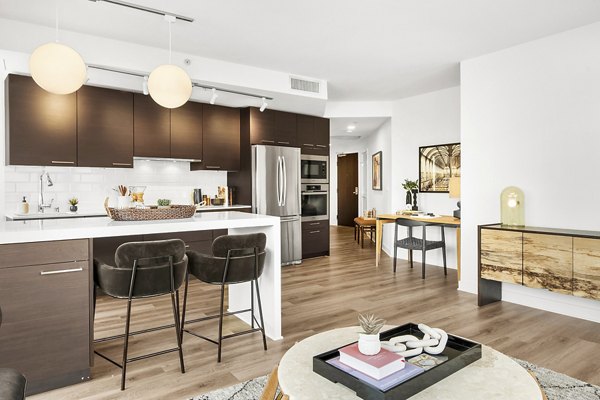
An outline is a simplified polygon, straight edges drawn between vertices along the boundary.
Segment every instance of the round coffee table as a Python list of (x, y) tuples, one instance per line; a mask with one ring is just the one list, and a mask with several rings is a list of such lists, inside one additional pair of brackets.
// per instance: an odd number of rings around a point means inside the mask
[[(542, 400), (543, 396), (537, 382), (524, 368), (507, 356), (486, 346), (482, 346), (482, 358), (432, 386), (411, 397), (411, 400), (440, 399), (451, 400), (478, 399), (487, 400), (500, 399), (523, 400)], [(290, 400), (345, 399), (359, 399), (352, 390), (340, 384), (336, 384), (313, 372), (312, 361), (313, 356), (354, 341), (358, 338), (359, 327), (347, 327), (320, 333), (300, 341), (287, 351), (280, 362), (278, 372), (279, 383), (283, 392), (290, 396)], [(392, 329), (391, 325), (383, 329)]]

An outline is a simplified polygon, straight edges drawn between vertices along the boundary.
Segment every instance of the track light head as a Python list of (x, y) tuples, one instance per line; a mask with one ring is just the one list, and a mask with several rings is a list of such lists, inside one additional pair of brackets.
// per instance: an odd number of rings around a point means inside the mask
[(216, 88), (212, 88), (212, 95), (210, 100), (210, 104), (213, 105), (214, 105), (216, 100), (218, 96), (218, 94), (216, 92)]
[(262, 104), (260, 108), (260, 112), (265, 112), (263, 111), (267, 108), (268, 104), (266, 101), (265, 97), (262, 97)]

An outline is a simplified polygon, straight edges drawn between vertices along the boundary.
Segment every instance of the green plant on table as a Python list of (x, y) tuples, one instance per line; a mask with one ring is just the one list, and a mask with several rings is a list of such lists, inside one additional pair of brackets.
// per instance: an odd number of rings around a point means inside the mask
[(413, 181), (408, 179), (405, 179), (403, 184), (402, 185), (403, 189), (407, 191), (419, 190), (418, 189), (418, 179)]
[(157, 205), (163, 207), (170, 206), (171, 202), (171, 200), (167, 199), (158, 199), (157, 201)]
[(68, 200), (68, 201), (71, 206), (75, 206), (78, 205), (78, 198), (74, 197)]
[(359, 323), (365, 334), (371, 335), (379, 333), (386, 321), (382, 319), (378, 318), (373, 314), (363, 315), (359, 313), (358, 319)]

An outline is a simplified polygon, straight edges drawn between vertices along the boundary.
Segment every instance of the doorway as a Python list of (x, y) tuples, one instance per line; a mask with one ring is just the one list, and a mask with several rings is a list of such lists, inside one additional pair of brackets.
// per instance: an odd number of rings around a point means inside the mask
[(358, 153), (352, 153), (348, 154), (338, 154), (337, 161), (337, 181), (338, 185), (337, 202), (337, 224), (343, 226), (354, 226), (354, 220), (358, 215)]

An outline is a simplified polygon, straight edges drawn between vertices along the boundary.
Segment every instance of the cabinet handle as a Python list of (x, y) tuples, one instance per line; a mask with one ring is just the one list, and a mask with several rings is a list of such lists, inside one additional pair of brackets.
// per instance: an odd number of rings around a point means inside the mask
[(190, 248), (190, 245), (187, 245), (186, 243), (185, 247), (186, 249)]
[(317, 231), (310, 231), (309, 234), (321, 233), (320, 232), (320, 230), (315, 230)]
[(276, 143), (283, 144), (289, 145), (291, 143), (288, 141), (279, 141)]
[(273, 140), (261, 140), (261, 143), (273, 143), (274, 145), (275, 141)]
[(206, 166), (207, 169), (219, 169), (222, 167), (218, 166)]
[(79, 272), (83, 271), (83, 268), (81, 267), (77, 268), (60, 270), (48, 271), (42, 271), (41, 270), (40, 275), (51, 275), (68, 273)]
[(62, 164), (73, 165), (76, 163), (73, 161), (60, 161), (52, 160), (51, 163), (54, 164)]
[(315, 147), (313, 146), (315, 145), (311, 144), (304, 143), (303, 146), (304, 146)]
[(320, 223), (319, 222), (315, 222), (314, 223), (310, 223), (308, 224), (313, 226), (316, 225), (320, 225)]
[(326, 148), (329, 146), (317, 144), (316, 147)]
[(113, 162), (112, 165), (115, 166), (129, 166), (133, 165), (131, 163), (127, 163)]

